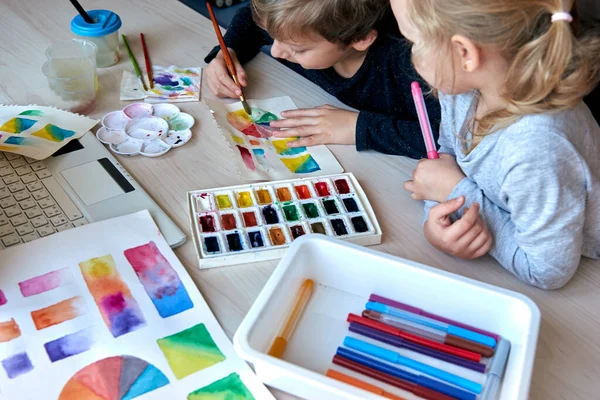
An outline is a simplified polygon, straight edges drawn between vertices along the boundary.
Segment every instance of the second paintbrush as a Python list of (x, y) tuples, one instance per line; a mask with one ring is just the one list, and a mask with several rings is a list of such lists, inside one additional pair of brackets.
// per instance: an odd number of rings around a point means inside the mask
[(136, 75), (140, 80), (145, 91), (149, 90), (148, 89), (145, 83), (138, 64), (132, 52), (126, 37), (123, 33), (122, 37), (123, 41), (128, 53), (131, 62), (132, 62)]

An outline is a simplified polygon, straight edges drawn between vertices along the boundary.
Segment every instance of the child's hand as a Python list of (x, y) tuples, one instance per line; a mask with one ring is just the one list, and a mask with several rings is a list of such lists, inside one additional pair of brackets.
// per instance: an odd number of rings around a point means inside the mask
[(420, 160), (416, 168), (413, 173), (413, 180), (405, 181), (404, 188), (411, 193), (411, 197), (415, 200), (430, 200), (440, 202), (444, 202), (452, 192), (456, 186), (465, 176), (456, 161), (454, 157), (448, 154), (441, 153), (439, 159), (434, 160), (424, 159)]
[[(216, 96), (221, 97), (235, 98), (239, 97), (242, 93), (239, 87), (236, 85), (228, 71), (222, 52), (220, 51), (217, 55), (208, 65), (206, 69), (206, 75), (208, 87)], [(229, 49), (229, 52), (234, 63), (238, 80), (242, 87), (247, 86), (246, 73), (238, 60), (234, 50)]]
[(276, 133), (274, 137), (299, 137), (299, 139), (288, 143), (288, 147), (310, 146), (324, 144), (355, 144), (356, 126), (358, 116), (358, 112), (341, 109), (328, 105), (322, 106), (310, 109), (301, 109), (284, 111), (280, 114), (286, 119), (271, 122), (270, 125), (277, 128), (289, 128)]
[(429, 217), (425, 224), (424, 229), (425, 236), (432, 245), (440, 250), (464, 259), (473, 259), (478, 258), (486, 254), (490, 249), (492, 242), (492, 237), (485, 224), (479, 215), (480, 204), (474, 202), (470, 208), (466, 208), (462, 218), (452, 223), (449, 216), (450, 214), (459, 210), (464, 205), (465, 201), (464, 195), (460, 197), (441, 203), (430, 210)]

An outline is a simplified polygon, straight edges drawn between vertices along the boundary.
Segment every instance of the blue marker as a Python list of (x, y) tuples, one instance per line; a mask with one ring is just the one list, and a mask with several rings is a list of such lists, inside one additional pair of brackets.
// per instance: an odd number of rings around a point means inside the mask
[(439, 392), (460, 400), (477, 400), (475, 394), (427, 377), (426, 376), (414, 374), (404, 370), (400, 369), (353, 351), (340, 347), (339, 346), (336, 354), (340, 356), (365, 366), (398, 378), (411, 383)]
[(456, 326), (442, 322), (403, 310), (388, 306), (378, 302), (369, 302), (365, 305), (367, 310), (371, 310), (390, 315), (412, 322), (431, 328), (439, 330), (447, 333), (456, 336), (482, 344), (495, 349), (497, 343), (495, 339), (491, 337), (469, 330)]
[(447, 372), (442, 370), (400, 355), (394, 352), (372, 344), (347, 336), (344, 340), (344, 346), (362, 352), (389, 362), (401, 365), (426, 374), (473, 392), (479, 394), (482, 389), (482, 385), (478, 383)]

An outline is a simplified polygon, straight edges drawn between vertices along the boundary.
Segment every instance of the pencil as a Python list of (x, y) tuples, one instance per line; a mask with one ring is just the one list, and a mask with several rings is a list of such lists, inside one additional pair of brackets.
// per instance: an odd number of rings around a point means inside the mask
[(145, 91), (149, 90), (146, 86), (138, 64), (129, 46), (126, 36), (122, 33), (122, 38), (130, 59), (133, 65), (135, 72), (137, 76), (140, 80)]
[(153, 73), (149, 55), (146, 44), (144, 34), (140, 32), (140, 36), (144, 55), (148, 80), (149, 86), (151, 90), (153, 87)]
[(240, 88), (241, 95), (239, 97), (244, 109), (248, 115), (251, 115), (251, 109), (248, 104), (243, 93), (242, 88), (238, 80), (236, 69), (223, 38), (217, 21), (210, 2), (207, 2), (206, 4), (210, 15), (217, 38), (222, 52), (224, 57), (225, 62), (229, 72), (237, 86)]

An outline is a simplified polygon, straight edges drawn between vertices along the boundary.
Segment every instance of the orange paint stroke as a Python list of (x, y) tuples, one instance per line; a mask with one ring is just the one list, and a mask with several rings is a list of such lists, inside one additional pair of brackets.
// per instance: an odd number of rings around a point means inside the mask
[(0, 342), (7, 342), (21, 336), (21, 332), (18, 325), (12, 317), (10, 321), (2, 322), (0, 324)]
[(76, 296), (45, 308), (33, 311), (31, 313), (32, 318), (37, 330), (40, 330), (75, 318), (85, 313), (85, 308), (84, 301), (81, 297)]

